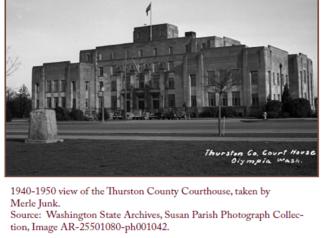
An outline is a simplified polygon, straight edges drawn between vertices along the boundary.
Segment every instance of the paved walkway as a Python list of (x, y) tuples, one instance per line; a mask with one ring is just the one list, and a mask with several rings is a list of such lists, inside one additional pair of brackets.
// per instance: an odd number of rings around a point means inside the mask
[[(106, 135), (61, 135), (60, 138), (65, 139), (76, 139), (99, 140), (133, 140), (144, 141), (148, 140), (153, 141), (238, 141), (261, 142), (266, 141), (273, 142), (317, 142), (317, 138), (310, 138), (306, 137), (300, 138), (294, 138), (272, 137), (216, 137), (201, 137), (197, 136), (193, 137), (193, 136), (190, 137), (174, 136), (122, 136)], [(27, 139), (26, 135), (8, 135), (6, 139)]]

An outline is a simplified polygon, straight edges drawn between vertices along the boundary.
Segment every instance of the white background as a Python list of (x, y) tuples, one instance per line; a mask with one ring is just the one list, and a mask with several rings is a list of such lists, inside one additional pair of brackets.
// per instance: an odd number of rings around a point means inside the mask
[[(324, 225), (325, 201), (324, 191), (325, 189), (323, 151), (321, 149), (319, 158), (321, 167), (319, 178), (86, 178), (82, 179), (70, 178), (57, 178), (53, 179), (43, 178), (4, 178), (4, 162), (0, 169), (3, 173), (1, 180), (1, 194), (0, 198), (1, 210), (0, 215), (1, 237), (9, 237), (13, 238), (20, 237), (28, 238), (47, 237), (148, 237), (196, 237), (200, 235), (208, 237), (324, 237), (325, 233)], [(158, 198), (154, 197), (127, 197), (116, 199), (109, 197), (95, 198), (97, 197), (62, 199), (58, 197), (64, 207), (68, 209), (77, 208), (84, 210), (104, 209), (116, 211), (146, 209), (153, 212), (168, 209), (178, 211), (189, 211), (193, 209), (202, 210), (212, 210), (229, 209), (241, 211), (260, 211), (276, 209), (283, 210), (291, 210), (303, 213), (305, 217), (299, 220), (292, 220), (267, 221), (262, 222), (254, 221), (249, 222), (239, 221), (234, 222), (217, 220), (213, 221), (181, 220), (169, 223), (172, 230), (168, 233), (149, 233), (145, 234), (137, 233), (126, 235), (119, 233), (68, 233), (57, 235), (43, 233), (35, 234), (22, 234), (9, 232), (8, 224), (12, 222), (8, 219), (10, 207), (10, 190), (11, 186), (47, 186), (68, 187), (81, 189), (88, 186), (104, 187), (109, 186), (116, 186), (145, 189), (150, 186), (165, 188), (188, 186), (199, 188), (208, 186), (218, 188), (239, 188), (243, 186), (258, 189), (262, 186), (272, 190), (270, 198), (236, 198), (230, 199), (207, 197)], [(324, 57), (324, 49), (320, 44), (320, 93), (324, 89), (322, 81), (324, 77), (323, 63)], [(4, 115), (2, 112), (1, 145), (2, 157), (4, 157)], [(4, 106), (4, 81), (0, 99)], [(324, 16), (320, 15), (320, 31), (324, 21)], [(324, 12), (324, 1), (320, 0), (321, 7), (320, 11)], [(321, 30), (320, 42), (324, 42), (324, 34)], [(320, 108), (320, 122), (324, 115), (324, 111)], [(323, 105), (323, 97), (320, 97), (320, 105)], [(320, 124), (320, 133), (324, 126)], [(0, 64), (4, 65), (2, 56)], [(0, 18), (4, 19), (2, 11)]]

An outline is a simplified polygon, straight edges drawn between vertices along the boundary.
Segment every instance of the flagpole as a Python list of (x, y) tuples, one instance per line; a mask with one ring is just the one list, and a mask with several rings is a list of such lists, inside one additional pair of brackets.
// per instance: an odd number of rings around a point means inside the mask
[(152, 41), (152, 4), (150, 1), (150, 41)]
[(150, 41), (152, 41), (152, 4), (150, 1)]

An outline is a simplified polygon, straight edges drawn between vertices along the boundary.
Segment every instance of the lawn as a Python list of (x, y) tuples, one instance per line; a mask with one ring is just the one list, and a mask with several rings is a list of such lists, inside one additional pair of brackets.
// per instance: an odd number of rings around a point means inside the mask
[[(263, 150), (277, 152), (294, 149), (298, 151), (317, 150), (317, 142), (224, 142), (148, 141), (76, 140), (66, 140), (62, 143), (52, 144), (26, 144), (21, 140), (6, 140), (6, 176), (81, 176), (100, 176), (104, 177), (117, 176), (240, 176), (318, 176), (318, 162), (317, 155), (311, 155), (261, 156)], [(244, 156), (240, 157), (242, 164), (234, 163), (234, 156), (205, 156), (206, 149), (212, 149), (216, 151), (228, 151), (243, 152)], [(253, 157), (246, 155), (251, 148), (260, 155)], [(277, 158), (291, 159), (285, 162), (277, 162)], [(263, 163), (265, 158), (269, 159), (270, 164)], [(257, 164), (247, 163), (253, 161), (258, 162), (262, 162)]]

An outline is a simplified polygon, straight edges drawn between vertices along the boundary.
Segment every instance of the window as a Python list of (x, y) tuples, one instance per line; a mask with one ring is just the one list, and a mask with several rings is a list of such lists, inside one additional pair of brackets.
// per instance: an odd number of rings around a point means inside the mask
[(252, 96), (252, 106), (259, 106), (259, 101), (258, 94), (257, 93), (253, 93)]
[(102, 60), (102, 54), (100, 52), (98, 55), (98, 60)]
[(140, 110), (144, 110), (145, 107), (144, 98), (139, 98), (138, 103), (138, 109)]
[(157, 56), (158, 55), (158, 51), (157, 48), (154, 48), (153, 53), (154, 56)]
[(228, 97), (227, 93), (223, 93), (222, 96), (222, 106), (228, 106)]
[(89, 99), (87, 99), (89, 98), (85, 99), (85, 108), (88, 109), (89, 107)]
[(88, 62), (92, 61), (91, 60), (90, 54), (86, 54), (86, 61)]
[[(126, 85), (127, 89), (129, 89), (131, 85), (131, 83), (130, 85), (131, 79), (130, 74), (127, 74), (126, 79)], [(124, 87), (125, 87), (125, 86), (124, 85)]]
[(208, 85), (214, 85), (215, 83), (215, 71), (210, 71), (206, 72), (208, 73)]
[(145, 82), (144, 78), (144, 74), (140, 74), (139, 77), (139, 88), (142, 89), (144, 88), (144, 80)]
[(231, 75), (232, 85), (241, 85), (242, 78), (241, 74), (241, 70), (239, 69), (232, 69), (231, 71)]
[(54, 99), (54, 104), (55, 108), (59, 107), (59, 99), (60, 98), (56, 97)]
[(210, 48), (211, 47), (211, 43), (210, 40), (207, 40), (207, 48)]
[(111, 105), (112, 109), (117, 109), (117, 96), (111, 96)]
[(304, 72), (304, 83), (308, 82), (306, 80), (306, 70), (302, 71)]
[(46, 92), (51, 92), (51, 82), (52, 81), (48, 80), (46, 82)]
[(58, 92), (58, 83), (59, 81), (58, 80), (54, 80), (53, 83), (53, 92)]
[(209, 105), (210, 107), (215, 106), (216, 106), (216, 100), (215, 93), (208, 93), (208, 99)]
[(185, 47), (186, 54), (187, 53), (191, 53), (191, 44), (187, 44)]
[(235, 106), (240, 106), (240, 92), (238, 91), (233, 91), (232, 94), (232, 105)]
[(191, 87), (195, 87), (196, 85), (196, 74), (190, 74)]
[(277, 75), (277, 85), (280, 85), (280, 76), (278, 72)]
[(174, 82), (174, 78), (169, 78), (168, 81), (168, 89), (174, 89), (175, 87)]
[(159, 98), (154, 98), (153, 101), (153, 109), (158, 110), (159, 108)]
[(74, 110), (76, 107), (76, 98), (73, 98), (73, 105), (72, 106)]
[(275, 74), (273, 71), (273, 85), (276, 85)]
[(39, 99), (37, 99), (36, 102), (36, 109), (39, 109)]
[(302, 72), (301, 70), (300, 72), (300, 79), (302, 80), (303, 77)]
[(104, 76), (104, 71), (103, 67), (99, 67), (99, 76), (102, 76), (100, 77)]
[(169, 47), (169, 55), (173, 55), (173, 47)]
[(153, 74), (152, 77), (151, 85), (153, 89), (159, 89), (159, 87), (160, 75), (158, 74)]
[(75, 81), (72, 81), (71, 83), (72, 85), (72, 89), (74, 93), (76, 90), (76, 85)]
[(194, 96), (191, 96), (191, 105), (192, 107), (196, 107), (197, 105), (196, 95), (192, 95)]
[(47, 99), (47, 108), (51, 108), (52, 106), (51, 99), (49, 96)]
[(175, 95), (173, 94), (169, 94), (168, 97), (168, 106), (171, 107), (175, 107)]
[(85, 91), (88, 92), (89, 88), (89, 81), (85, 81)]
[(35, 85), (35, 92), (38, 93), (39, 93), (39, 84), (37, 82)]
[(157, 63), (153, 63), (152, 66), (152, 68), (153, 72), (158, 72), (159, 70), (159, 63), (155, 62)]
[(64, 92), (66, 91), (66, 81), (65, 80), (61, 80), (61, 90), (59, 91)]
[(254, 85), (258, 85), (258, 71), (251, 71), (251, 84)]
[(138, 57), (143, 57), (143, 50), (141, 48), (138, 52)]
[(61, 99), (61, 107), (65, 108), (66, 106), (66, 99), (67, 98), (63, 97)]
[(117, 90), (117, 85), (116, 80), (115, 80), (111, 82), (111, 91), (114, 92)]
[(114, 52), (111, 52), (110, 57), (111, 60), (115, 59), (114, 58)]
[(140, 39), (140, 33), (138, 31), (136, 34), (136, 38), (139, 39)]
[(174, 69), (174, 62), (173, 61), (169, 61), (168, 64), (168, 68), (167, 66), (168, 70), (169, 71), (170, 71)]
[(104, 85), (103, 81), (100, 81), (99, 84), (99, 91), (103, 91), (104, 87)]

